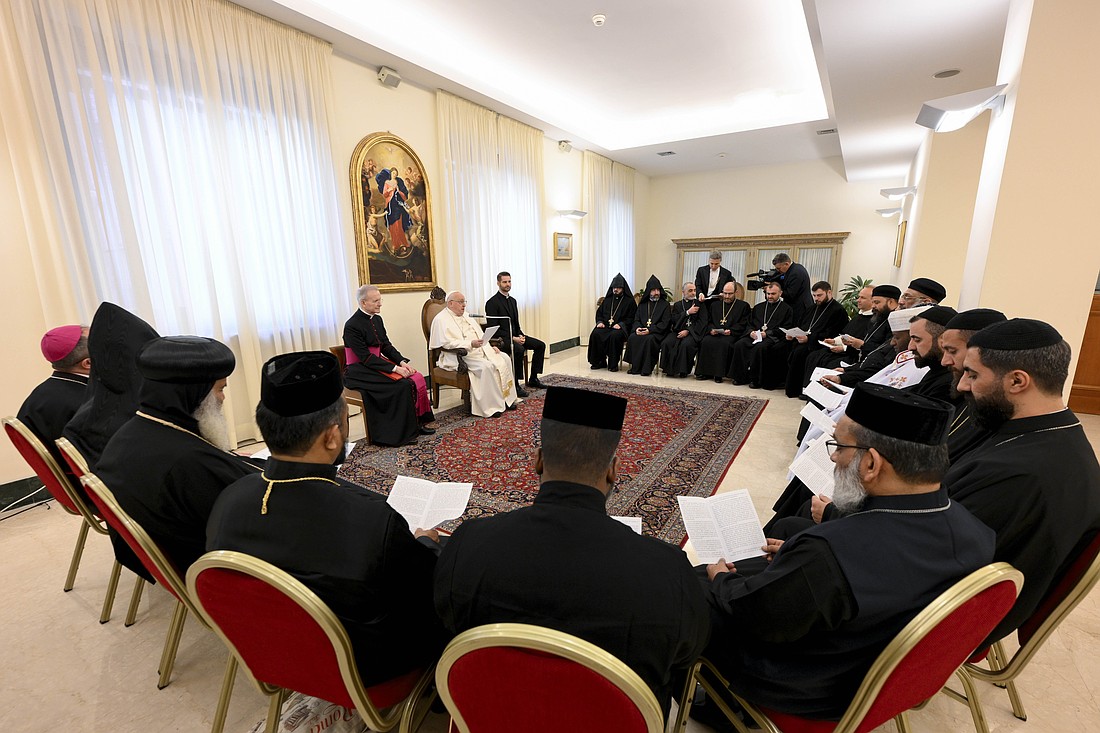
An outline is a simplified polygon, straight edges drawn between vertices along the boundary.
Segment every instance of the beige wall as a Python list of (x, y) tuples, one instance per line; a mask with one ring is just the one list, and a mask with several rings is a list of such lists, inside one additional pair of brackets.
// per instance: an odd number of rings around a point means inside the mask
[(678, 280), (676, 251), (672, 238), (738, 235), (755, 235), (834, 231), (851, 231), (841, 259), (840, 284), (857, 274), (880, 283), (893, 282), (896, 274), (893, 259), (898, 219), (884, 219), (874, 211), (889, 204), (878, 192), (883, 187), (901, 185), (897, 180), (875, 182), (847, 183), (840, 171), (840, 159), (824, 160), (650, 179), (645, 226), (638, 234), (639, 252), (638, 281), (642, 281), (653, 272), (667, 285)]

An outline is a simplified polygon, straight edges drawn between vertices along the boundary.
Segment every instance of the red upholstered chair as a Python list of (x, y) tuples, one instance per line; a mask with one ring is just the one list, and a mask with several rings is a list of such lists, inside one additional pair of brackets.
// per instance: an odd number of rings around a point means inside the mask
[[(73, 587), (89, 529), (103, 535), (107, 534), (106, 525), (94, 513), (41, 441), (16, 417), (3, 418), (4, 429), (14, 446), (35, 473), (48, 492), (66, 512), (81, 517), (81, 523), (63, 590), (68, 593)], [(101, 612), (100, 623), (106, 623), (110, 618), (121, 569), (118, 563), (114, 562)]]
[(564, 731), (598, 731), (602, 733), (664, 733), (664, 720), (659, 702), (643, 680), (621, 660), (591, 643), (559, 631), (523, 624), (502, 623), (478, 627), (459, 634), (446, 648), (436, 670), (436, 686), (460, 733), (560, 733)]
[(202, 616), (232, 651), (232, 659), (243, 667), (259, 690), (271, 698), (266, 729), (269, 733), (277, 731), (282, 704), (287, 690), (301, 692), (357, 711), (373, 731), (390, 731), (400, 722), (400, 731), (415, 731), (416, 707), (430, 686), (431, 670), (417, 670), (369, 688), (363, 686), (347, 632), (329, 607), (299, 581), (273, 565), (246, 554), (230, 551), (213, 551), (202, 556), (187, 572), (187, 587)]
[[(1026, 714), (1014, 681), (1062, 621), (1090, 591), (1100, 578), (1100, 532), (1085, 543), (1085, 547), (1044, 598), (1036, 610), (1016, 631), (1020, 647), (1010, 659), (1000, 641), (973, 656), (961, 671), (970, 678), (982, 680), (1006, 687), (1014, 715), (1021, 720), (1026, 720)], [(964, 695), (945, 688), (944, 692), (952, 698), (970, 705), (976, 728), (981, 733), (988, 731), (979, 698), (971, 692)], [(989, 669), (976, 665), (988, 655)]]
[[(812, 720), (754, 705), (730, 692), (765, 732), (773, 733), (861, 733), (871, 730), (893, 718), (901, 733), (910, 731), (905, 711), (921, 706), (939, 691), (953, 674), (958, 673), (968, 692), (973, 693), (972, 683), (959, 668), (1010, 610), (1023, 584), (1023, 575), (1006, 563), (994, 563), (972, 573), (941, 594), (905, 626), (875, 660), (839, 722)], [(748, 733), (746, 728), (717, 694), (716, 684), (728, 689), (728, 683), (708, 660), (701, 660), (693, 675), (739, 730)], [(686, 695), (676, 722), (676, 731), (682, 731), (686, 721)]]

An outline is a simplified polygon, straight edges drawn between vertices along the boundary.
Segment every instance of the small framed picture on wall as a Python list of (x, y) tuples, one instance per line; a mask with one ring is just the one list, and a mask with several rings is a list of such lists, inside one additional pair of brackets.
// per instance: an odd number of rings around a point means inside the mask
[(556, 231), (553, 235), (554, 251), (554, 260), (570, 260), (573, 258), (572, 237), (572, 233), (558, 233)]

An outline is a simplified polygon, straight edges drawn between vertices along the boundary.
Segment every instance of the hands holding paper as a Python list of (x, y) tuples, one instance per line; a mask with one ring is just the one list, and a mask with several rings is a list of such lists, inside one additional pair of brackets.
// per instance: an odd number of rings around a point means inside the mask
[(414, 532), (414, 538), (425, 537), (437, 543), (441, 542), (439, 532), (435, 529), (426, 530), (418, 528)]
[(737, 571), (733, 563), (726, 562), (724, 558), (720, 558), (717, 562), (707, 565), (707, 571), (708, 577), (712, 582), (718, 574)]
[(811, 512), (814, 523), (821, 523), (826, 506), (832, 502), (831, 498), (822, 494), (816, 494), (811, 501)]

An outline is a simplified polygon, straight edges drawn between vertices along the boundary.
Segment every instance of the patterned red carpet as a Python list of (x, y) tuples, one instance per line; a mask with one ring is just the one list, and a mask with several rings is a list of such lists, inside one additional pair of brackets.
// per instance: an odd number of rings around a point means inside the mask
[[(544, 376), (544, 383), (594, 390), (623, 396), (629, 400), (623, 436), (618, 453), (621, 464), (619, 483), (608, 499), (608, 514), (643, 517), (643, 533), (677, 545), (685, 534), (675, 498), (679, 495), (706, 496), (712, 494), (764, 407), (767, 400), (720, 396), (704, 393), (556, 375)], [(474, 487), (464, 519), (507, 511), (529, 504), (538, 490), (538, 478), (531, 467), (531, 455), (539, 440), (539, 423), (545, 391), (536, 391), (516, 409), (497, 419), (474, 418), (460, 406), (437, 415), (437, 434), (420, 438), (417, 444), (398, 448), (382, 448), (359, 443), (342, 469), (343, 477), (381, 493), (387, 493), (398, 473), (438, 481), (472, 482)], [(460, 522), (456, 521), (443, 526), (450, 530)]]

